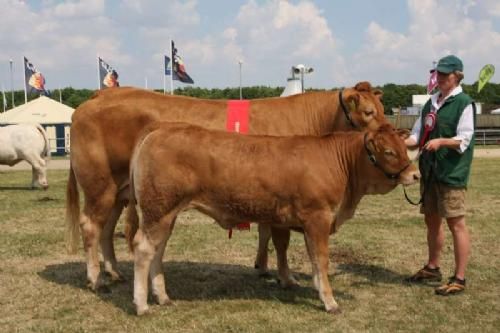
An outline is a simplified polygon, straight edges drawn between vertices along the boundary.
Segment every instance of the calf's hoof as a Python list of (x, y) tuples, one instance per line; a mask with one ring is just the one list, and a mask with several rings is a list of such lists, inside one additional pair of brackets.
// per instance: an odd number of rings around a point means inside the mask
[(97, 294), (100, 293), (104, 294), (108, 294), (111, 293), (111, 289), (106, 285), (101, 283), (100, 284), (96, 284), (88, 281), (87, 286), (89, 289)]
[(258, 270), (258, 276), (262, 278), (267, 278), (271, 277), (271, 275), (267, 269), (268, 268), (262, 267), (261, 269), (261, 266), (257, 263), (254, 264), (254, 269)]
[(337, 307), (327, 310), (327, 313), (334, 315), (338, 315), (342, 313), (341, 309), (339, 308), (341, 307)]
[(163, 297), (165, 298), (157, 298), (157, 302), (159, 305), (166, 306), (172, 306), (175, 304), (167, 297)]
[(263, 272), (259, 272), (258, 275), (259, 278), (266, 278), (264, 279), (270, 278), (272, 277), (271, 273), (270, 273), (267, 271), (261, 271)]

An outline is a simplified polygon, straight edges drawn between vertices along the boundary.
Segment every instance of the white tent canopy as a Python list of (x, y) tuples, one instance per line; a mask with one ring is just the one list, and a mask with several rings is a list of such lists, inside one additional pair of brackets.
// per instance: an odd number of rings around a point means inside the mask
[(46, 130), (49, 140), (51, 148), (51, 152), (60, 155), (64, 155), (69, 151), (70, 139), (70, 131), (71, 119), (74, 109), (45, 96), (41, 96), (36, 99), (0, 114), (0, 126), (6, 125), (26, 123), (37, 123), (42, 125)]
[(0, 124), (38, 123), (44, 125), (67, 124), (71, 124), (71, 117), (74, 111), (74, 109), (45, 96), (40, 96), (40, 97), (31, 101), (0, 114)]

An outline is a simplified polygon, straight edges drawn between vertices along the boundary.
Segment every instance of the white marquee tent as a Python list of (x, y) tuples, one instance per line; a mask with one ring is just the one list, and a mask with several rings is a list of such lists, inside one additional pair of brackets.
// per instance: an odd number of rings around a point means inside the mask
[(41, 96), (31, 101), (0, 114), (0, 126), (24, 123), (39, 123), (46, 129), (49, 139), (52, 153), (61, 154), (65, 154), (69, 149), (69, 130), (71, 123), (71, 119), (74, 109), (45, 96)]

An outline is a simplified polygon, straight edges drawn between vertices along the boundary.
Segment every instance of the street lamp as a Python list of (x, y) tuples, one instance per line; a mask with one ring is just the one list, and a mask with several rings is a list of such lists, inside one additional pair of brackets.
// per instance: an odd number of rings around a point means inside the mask
[(297, 65), (292, 67), (292, 73), (295, 74), (300, 74), (301, 78), (301, 86), (302, 92), (303, 94), (305, 90), (304, 87), (304, 74), (308, 74), (314, 71), (315, 70), (311, 67), (306, 67), (305, 65), (301, 64)]
[(243, 61), (241, 59), (238, 61), (239, 65), (239, 86), (240, 100), (242, 100), (242, 67)]
[(13, 60), (11, 59), (9, 60), (10, 64), (10, 74), (11, 88), (12, 104), (12, 108), (16, 107), (15, 106), (14, 98), (13, 81)]

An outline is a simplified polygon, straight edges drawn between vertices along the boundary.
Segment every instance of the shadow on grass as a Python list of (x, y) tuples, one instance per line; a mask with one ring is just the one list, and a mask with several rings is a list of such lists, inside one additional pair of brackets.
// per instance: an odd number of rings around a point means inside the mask
[(12, 186), (0, 186), (0, 191), (20, 191), (18, 190), (27, 191), (35, 191), (42, 190), (39, 188), (32, 188), (31, 185), (24, 186), (20, 186), (14, 185)]
[(391, 270), (371, 263), (372, 262), (380, 260), (380, 258), (376, 256), (348, 248), (337, 247), (335, 250), (330, 252), (330, 262), (337, 265), (336, 266), (334, 277), (346, 274), (354, 275), (365, 279), (365, 281), (355, 281), (350, 286), (370, 285), (374, 285), (378, 283), (403, 284), (404, 280), (407, 276)]
[[(401, 274), (392, 270), (372, 264), (360, 263), (342, 263), (337, 266), (337, 271), (336, 275), (344, 274), (347, 273), (363, 277), (367, 279), (369, 284), (382, 283), (397, 284), (401, 285), (404, 284), (404, 279), (408, 277), (408, 275)], [(361, 282), (357, 282), (352, 285), (368, 284)]]
[[(317, 291), (308, 286), (299, 286), (288, 289), (284, 289), (279, 286), (275, 278), (259, 278), (255, 269), (246, 266), (226, 264), (189, 262), (185, 261), (170, 261), (163, 264), (168, 294), (173, 301), (233, 300), (237, 299), (246, 300), (256, 299), (263, 300), (277, 300), (283, 303), (290, 303), (303, 304), (321, 310), (322, 304), (318, 297)], [(79, 289), (91, 291), (87, 288), (85, 280), (86, 272), (86, 263), (65, 263), (46, 266), (38, 275), (48, 281), (62, 285), (68, 285)], [(98, 297), (113, 304), (127, 313), (134, 314), (135, 310), (133, 303), (133, 261), (119, 263), (119, 268), (127, 282), (110, 285), (111, 292), (105, 293), (101, 292), (97, 293)], [(354, 299), (351, 294), (335, 289), (335, 296), (337, 300)], [(298, 273), (294, 275), (302, 285), (310, 285), (310, 276)], [(152, 299), (148, 299), (150, 304), (154, 303)]]

